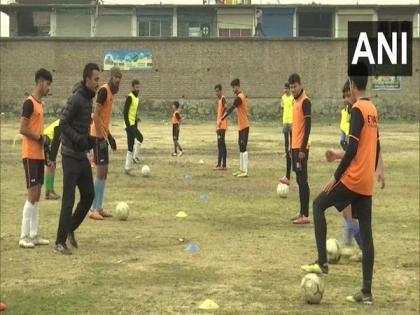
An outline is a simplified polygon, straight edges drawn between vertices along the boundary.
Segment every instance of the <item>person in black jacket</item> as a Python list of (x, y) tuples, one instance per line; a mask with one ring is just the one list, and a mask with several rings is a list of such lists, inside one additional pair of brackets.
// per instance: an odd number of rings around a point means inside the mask
[[(98, 64), (90, 63), (85, 66), (83, 73), (83, 81), (77, 84), (74, 89), (73, 94), (69, 98), (65, 107), (60, 117), (60, 125), (62, 133), (62, 143), (63, 189), (62, 204), (56, 242), (55, 251), (61, 254), (68, 255), (72, 254), (65, 243), (68, 237), (70, 244), (75, 248), (79, 247), (73, 233), (83, 221), (91, 205), (94, 198), (94, 187), (91, 166), (86, 154), (93, 146), (93, 140), (89, 137), (93, 99), (99, 84), (100, 70)], [(75, 193), (76, 185), (80, 192), (80, 200), (73, 214), (72, 214), (75, 198)]]

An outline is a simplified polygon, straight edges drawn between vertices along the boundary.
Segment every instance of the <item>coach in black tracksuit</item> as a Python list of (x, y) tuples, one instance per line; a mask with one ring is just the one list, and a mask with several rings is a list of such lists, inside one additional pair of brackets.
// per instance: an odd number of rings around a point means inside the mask
[[(68, 237), (72, 246), (76, 248), (78, 246), (74, 236), (74, 232), (83, 221), (91, 205), (94, 198), (94, 190), (91, 166), (86, 154), (88, 150), (92, 148), (94, 142), (89, 138), (93, 98), (98, 87), (99, 77), (99, 66), (91, 63), (86, 65), (83, 74), (83, 81), (77, 84), (74, 89), (73, 94), (68, 100), (66, 105), (60, 117), (60, 126), (62, 130), (62, 142), (63, 190), (62, 205), (55, 249), (58, 254), (70, 255), (71, 251), (67, 248), (66, 241)], [(76, 185), (80, 192), (80, 200), (72, 216), (72, 214), (75, 198), (75, 193)]]

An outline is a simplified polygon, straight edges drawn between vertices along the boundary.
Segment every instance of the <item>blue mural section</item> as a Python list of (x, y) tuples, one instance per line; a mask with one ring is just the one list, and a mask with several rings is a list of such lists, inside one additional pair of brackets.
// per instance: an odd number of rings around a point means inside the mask
[(105, 50), (104, 53), (104, 70), (110, 70), (112, 67), (117, 66), (122, 70), (145, 70), (152, 69), (153, 65), (152, 58), (152, 52), (145, 50), (125, 51)]

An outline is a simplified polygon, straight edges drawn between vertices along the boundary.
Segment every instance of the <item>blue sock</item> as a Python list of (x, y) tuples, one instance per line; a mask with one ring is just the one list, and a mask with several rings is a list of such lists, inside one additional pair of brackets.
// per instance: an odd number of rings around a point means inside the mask
[(104, 196), (105, 186), (106, 180), (100, 180), (100, 184), (98, 196), (97, 205), (97, 209), (103, 209), (103, 204)]
[(351, 221), (353, 220), (349, 220), (345, 219), (343, 229), (343, 245), (347, 246), (351, 246), (352, 242), (352, 230)]
[(362, 241), (360, 233), (360, 230), (358, 221), (356, 221), (352, 220), (350, 223), (352, 228), (353, 234), (353, 236), (357, 243), (360, 249), (362, 250)]
[(94, 188), (95, 192), (95, 196), (90, 210), (93, 211), (99, 209), (99, 205), (102, 189), (103, 184), (104, 180), (96, 179), (95, 178)]
[(92, 203), (90, 211), (92, 211), (97, 209), (96, 204), (97, 206), (98, 192), (99, 188), (98, 187), (98, 181), (96, 178), (94, 182), (94, 187), (95, 195), (94, 199)]

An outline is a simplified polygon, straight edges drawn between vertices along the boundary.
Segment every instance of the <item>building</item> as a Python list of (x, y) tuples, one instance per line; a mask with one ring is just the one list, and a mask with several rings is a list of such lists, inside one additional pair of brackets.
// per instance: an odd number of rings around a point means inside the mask
[(65, 1), (61, 0), (21, 0), (16, 3), (0, 6), (0, 10), (10, 16), (10, 37), (38, 36), (43, 37), (157, 37), (196, 37), (200, 38), (219, 37), (255, 37), (256, 17), (257, 10), (262, 9), (262, 26), (265, 36), (271, 38), (309, 37), (328, 38), (346, 38), (348, 21), (404, 20), (413, 22), (413, 36), (419, 37), (419, 7), (415, 5), (301, 5), (244, 5), (236, 1), (210, 1), (208, 5), (190, 5), (186, 6), (162, 5), (101, 5), (98, 1), (82, 0)]

